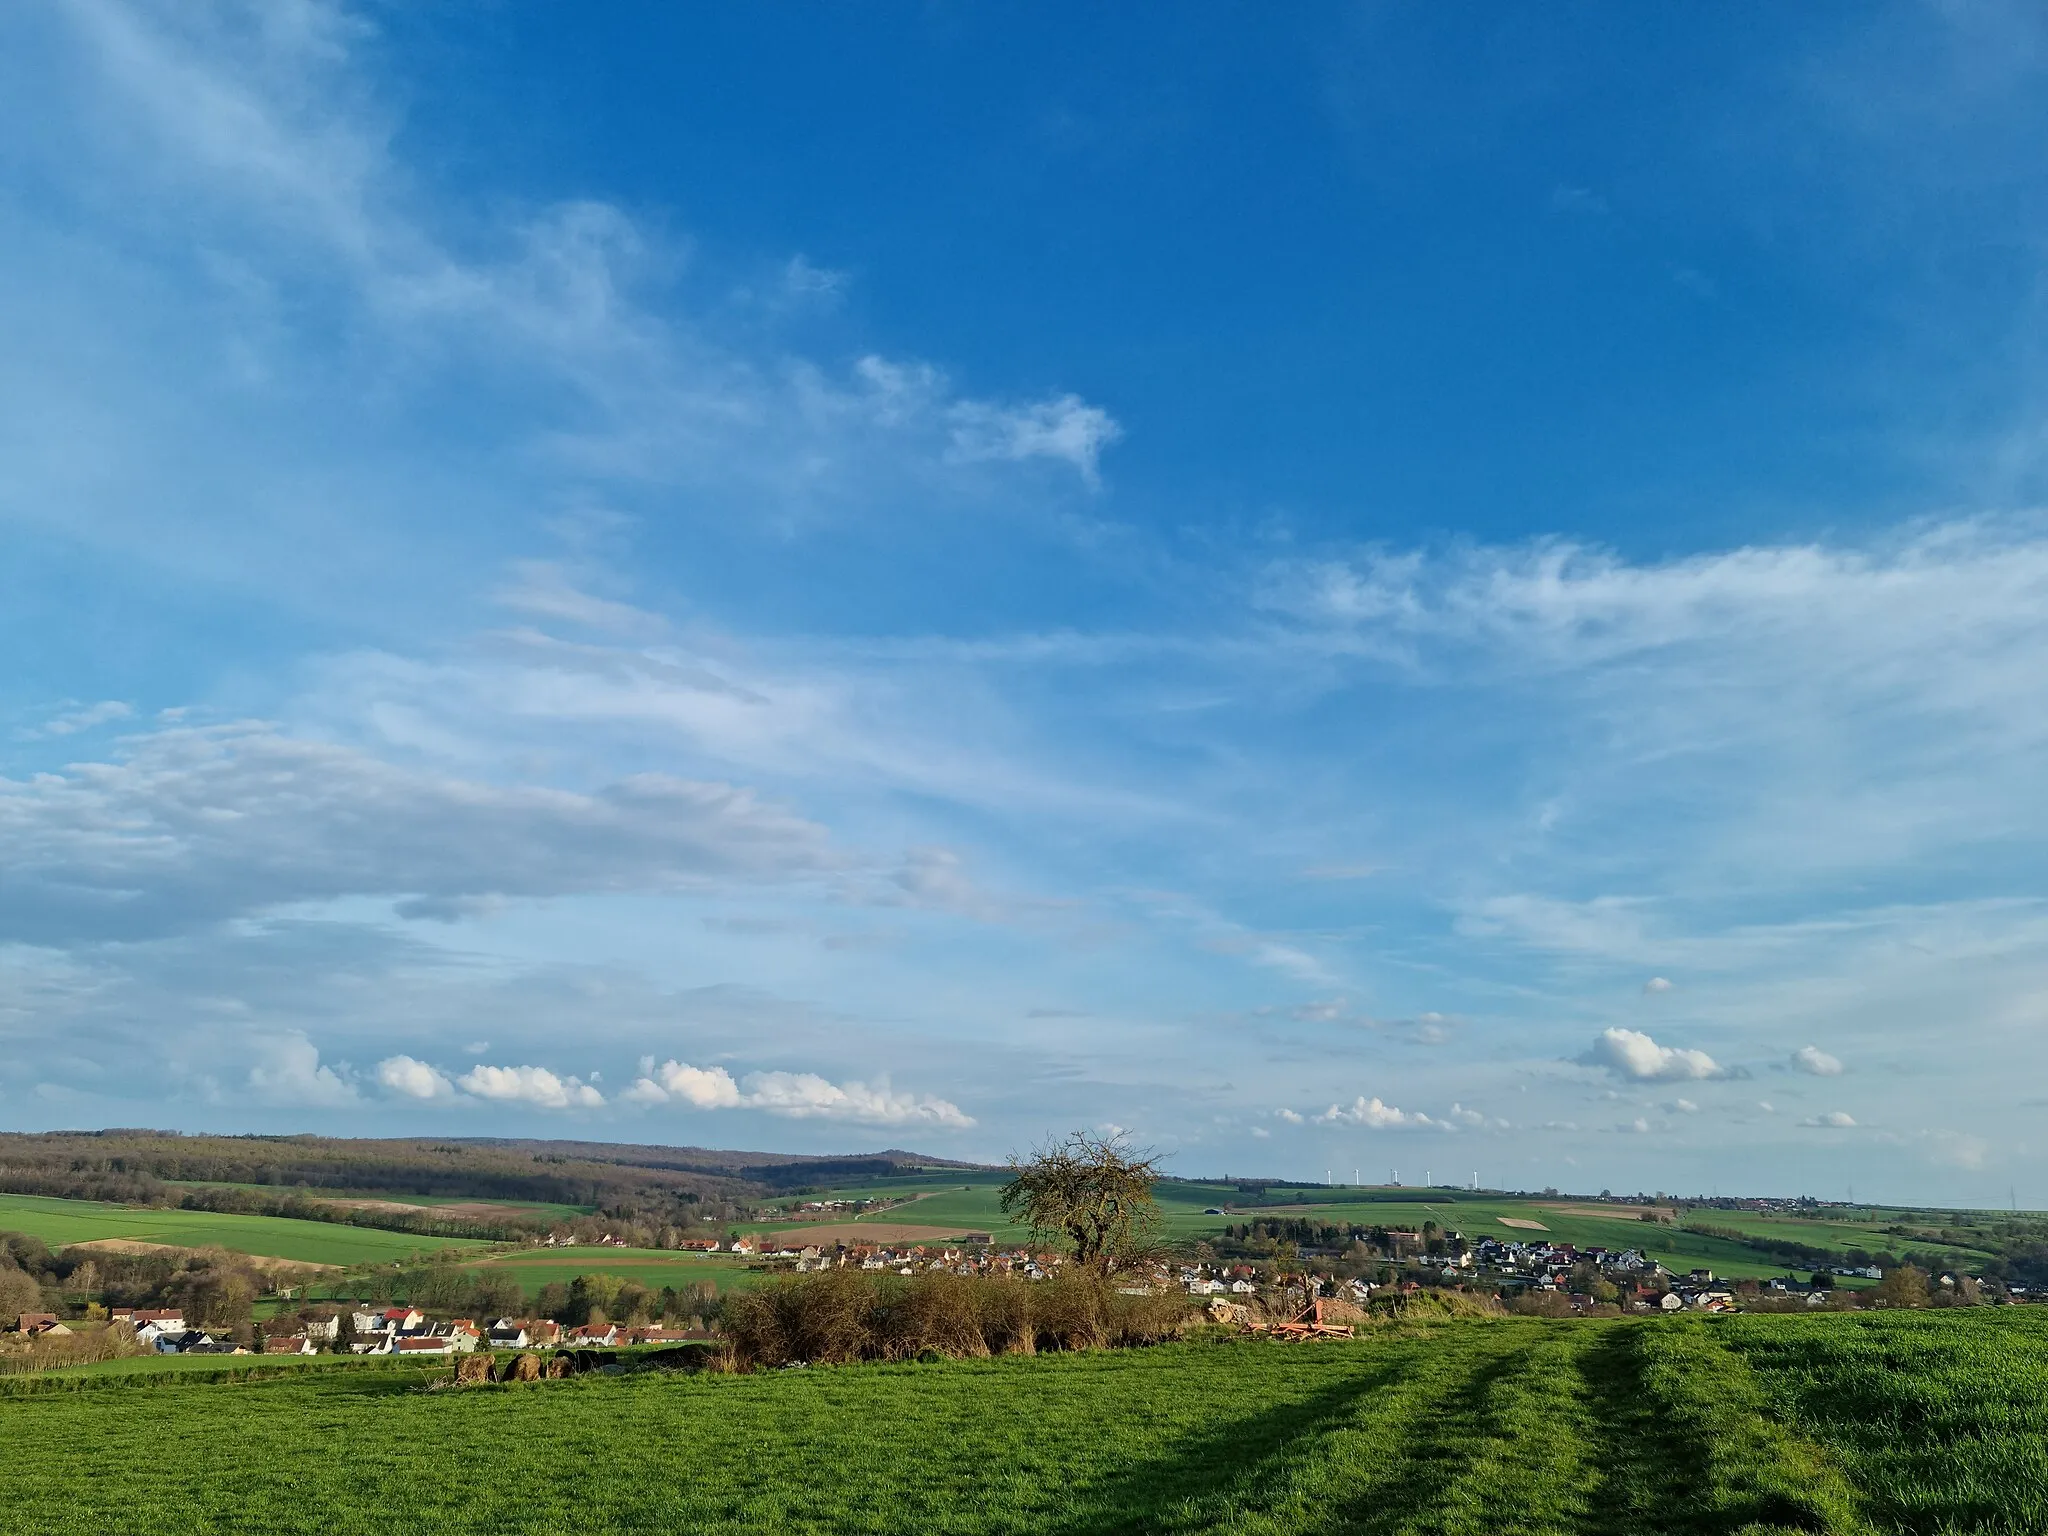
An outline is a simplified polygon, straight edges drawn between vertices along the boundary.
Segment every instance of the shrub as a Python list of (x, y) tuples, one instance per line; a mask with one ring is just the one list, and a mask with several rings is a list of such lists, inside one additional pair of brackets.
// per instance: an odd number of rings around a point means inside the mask
[(1178, 1294), (1125, 1296), (1095, 1275), (1069, 1274), (1042, 1282), (932, 1274), (907, 1279), (833, 1269), (728, 1295), (720, 1315), (736, 1367), (769, 1367), (798, 1362), (824, 1364), (926, 1357), (977, 1358), (995, 1354), (1142, 1345), (1178, 1335), (1194, 1320), (1189, 1302)]

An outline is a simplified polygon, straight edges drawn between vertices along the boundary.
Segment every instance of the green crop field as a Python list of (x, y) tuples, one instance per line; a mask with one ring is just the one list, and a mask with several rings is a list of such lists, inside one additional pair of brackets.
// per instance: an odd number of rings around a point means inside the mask
[(488, 1268), (515, 1273), (530, 1297), (549, 1282), (569, 1282), (580, 1274), (603, 1273), (634, 1281), (651, 1289), (710, 1281), (722, 1290), (762, 1278), (762, 1271), (750, 1271), (740, 1258), (714, 1258), (663, 1250), (595, 1247), (567, 1249), (526, 1250), (486, 1261)]
[(111, 1239), (191, 1247), (216, 1246), (242, 1253), (306, 1263), (346, 1265), (401, 1260), (411, 1255), (452, 1247), (485, 1247), (467, 1240), (427, 1237), (363, 1227), (274, 1217), (126, 1206), (0, 1193), (0, 1229), (29, 1233), (55, 1248), (82, 1242)]
[(697, 1378), (657, 1373), (462, 1390), (420, 1390), (446, 1367), (308, 1368), (225, 1380), (164, 1374), (28, 1381), (0, 1393), (0, 1532), (38, 1533), (693, 1532), (1345, 1532), (1538, 1536), (1616, 1532), (1767, 1536), (1771, 1533), (2037, 1533), (2048, 1529), (2048, 1313), (1984, 1309), (1933, 1313), (1663, 1320), (1458, 1322), (1392, 1328), (1351, 1343), (1192, 1342), (1146, 1350)]

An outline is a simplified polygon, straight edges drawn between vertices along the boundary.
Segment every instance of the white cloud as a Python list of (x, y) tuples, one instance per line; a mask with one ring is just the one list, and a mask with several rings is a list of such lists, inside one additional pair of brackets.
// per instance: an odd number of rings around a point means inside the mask
[(260, 1058), (248, 1071), (247, 1083), (257, 1097), (272, 1104), (331, 1107), (354, 1103), (358, 1098), (355, 1088), (343, 1073), (322, 1063), (319, 1050), (304, 1033), (295, 1032), (259, 1039), (254, 1043)]
[(723, 1067), (701, 1068), (670, 1059), (656, 1071), (649, 1069), (627, 1091), (624, 1096), (637, 1102), (660, 1103), (674, 1100), (699, 1109), (733, 1108), (742, 1102), (739, 1087)]
[(560, 1076), (544, 1068), (528, 1065), (508, 1067), (478, 1064), (457, 1080), (457, 1086), (469, 1094), (492, 1101), (530, 1104), (545, 1108), (589, 1108), (601, 1106), (605, 1101), (602, 1093), (573, 1076)]
[(529, 786), (508, 787), (395, 765), (349, 747), (296, 738), (260, 723), (206, 729), (174, 728), (135, 739), (123, 757), (22, 780), (0, 779), (0, 839), (11, 851), (0, 871), (0, 917), (19, 938), (143, 937), (291, 903), (355, 895), (407, 895), (406, 915), (453, 919), (494, 895), (673, 889), (720, 880), (769, 880), (826, 871), (835, 862), (823, 829), (734, 786), (641, 773), (590, 793)]
[(1855, 1128), (1857, 1124), (1856, 1120), (1846, 1112), (1838, 1111), (1829, 1111), (1802, 1120), (1798, 1123), (1803, 1127), (1829, 1129), (1842, 1129)]
[(657, 1070), (645, 1072), (624, 1092), (625, 1099), (644, 1104), (678, 1103), (705, 1110), (739, 1108), (754, 1109), (791, 1118), (811, 1118), (883, 1125), (928, 1125), (954, 1129), (970, 1127), (976, 1122), (949, 1100), (894, 1090), (885, 1078), (871, 1084), (854, 1081), (835, 1083), (817, 1074), (776, 1071), (752, 1073), (737, 1083), (724, 1067), (699, 1068), (671, 1059)]
[(1668, 979), (1661, 976), (1653, 976), (1643, 984), (1643, 991), (1647, 994), (1661, 994), (1673, 990), (1675, 984)]
[(1090, 486), (1097, 484), (1099, 455), (1122, 435), (1122, 429), (1108, 413), (1071, 393), (1051, 399), (1008, 407), (982, 401), (960, 401), (950, 409), (952, 456), (964, 462), (1050, 458), (1070, 463)]
[(1605, 1068), (1618, 1076), (1639, 1081), (1669, 1081), (1714, 1079), (1730, 1075), (1706, 1053), (1693, 1049), (1662, 1046), (1644, 1032), (1611, 1027), (1603, 1031), (1586, 1054), (1578, 1059), (1580, 1064)]
[(379, 1062), (376, 1069), (378, 1083), (389, 1091), (402, 1096), (422, 1100), (429, 1100), (453, 1096), (454, 1089), (448, 1077), (437, 1068), (402, 1053)]
[(1638, 1117), (1630, 1121), (1617, 1124), (1615, 1130), (1627, 1134), (1647, 1134), (1652, 1130), (1649, 1122), (1644, 1117)]
[(1324, 1112), (1313, 1117), (1315, 1123), (1326, 1124), (1338, 1123), (1358, 1125), (1371, 1129), (1427, 1129), (1449, 1131), (1456, 1129), (1453, 1125), (1420, 1112), (1408, 1112), (1386, 1104), (1377, 1095), (1370, 1098), (1360, 1096), (1349, 1106), (1332, 1105)]
[(1698, 1113), (1700, 1106), (1695, 1102), (1682, 1097), (1672, 1101), (1665, 1106), (1667, 1112), (1687, 1114)]
[(581, 589), (558, 562), (528, 559), (513, 564), (514, 580), (496, 592), (496, 601), (503, 606), (541, 618), (561, 620), (580, 627), (632, 638), (660, 638), (669, 627), (660, 616), (622, 602), (599, 597)]
[(18, 733), (25, 739), (61, 738), (89, 730), (106, 723), (131, 717), (134, 711), (128, 703), (117, 700), (107, 700), (87, 706), (69, 709), (47, 720), (41, 726)]
[(815, 1074), (779, 1072), (750, 1073), (744, 1084), (743, 1105), (794, 1118), (815, 1118), (887, 1125), (934, 1125), (949, 1128), (966, 1128), (975, 1122), (949, 1100), (892, 1090), (885, 1079), (871, 1085), (850, 1081), (837, 1085)]
[(1298, 1125), (1304, 1123), (1305, 1117), (1300, 1113), (1290, 1108), (1282, 1107), (1274, 1111), (1274, 1115), (1285, 1123)]
[(1835, 1076), (1843, 1073), (1844, 1065), (1840, 1059), (1810, 1044), (1797, 1049), (1790, 1058), (1790, 1064), (1795, 1070), (1815, 1076)]
[(1766, 1113), (1775, 1113), (1775, 1106), (1769, 1101), (1757, 1101), (1757, 1108)]

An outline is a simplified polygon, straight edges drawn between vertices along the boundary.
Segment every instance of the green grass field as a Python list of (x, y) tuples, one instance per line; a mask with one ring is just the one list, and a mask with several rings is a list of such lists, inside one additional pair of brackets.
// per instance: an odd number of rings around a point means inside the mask
[(273, 1217), (125, 1206), (0, 1193), (0, 1230), (20, 1231), (42, 1239), (53, 1248), (94, 1240), (115, 1239), (190, 1247), (217, 1246), (233, 1251), (300, 1262), (343, 1265), (401, 1260), (409, 1256), (450, 1247), (480, 1248), (487, 1246), (467, 1240), (426, 1237), (377, 1229)]
[(487, 1268), (514, 1272), (530, 1297), (549, 1282), (569, 1282), (580, 1274), (603, 1273), (634, 1281), (655, 1290), (668, 1286), (680, 1287), (708, 1280), (723, 1290), (761, 1278), (761, 1271), (750, 1272), (744, 1262), (735, 1258), (712, 1258), (663, 1250), (581, 1247), (571, 1250), (522, 1251), (487, 1261)]
[[(1156, 1188), (1168, 1240), (1196, 1240), (1263, 1215), (1414, 1228), (1431, 1219), (1474, 1238), (1479, 1236), (1640, 1249), (1676, 1271), (1706, 1266), (1722, 1276), (1759, 1278), (1786, 1273), (1787, 1262), (1730, 1240), (1642, 1221), (1620, 1210), (1608, 1215), (1595, 1203), (1469, 1194), (1451, 1190), (1305, 1187), (1272, 1189), (1263, 1197), (1248, 1197), (1231, 1184), (1165, 1181)], [(1000, 1240), (1022, 1241), (1024, 1229), (1008, 1222), (998, 1203), (1001, 1172), (939, 1171), (832, 1190), (832, 1198), (908, 1198), (910, 1203), (858, 1218), (863, 1224), (908, 1223), (951, 1231), (988, 1230)], [(1755, 1213), (1710, 1211), (1696, 1214), (1700, 1222), (1833, 1250), (1941, 1247), (1885, 1237), (1880, 1229), (1900, 1213), (1872, 1210), (1855, 1220), (1797, 1219)], [(802, 1224), (775, 1222), (748, 1225), (747, 1231), (793, 1230)], [(1985, 1256), (1975, 1250), (1951, 1249), (1957, 1263), (1969, 1264)], [(1501, 1218), (1541, 1222), (1541, 1230), (1507, 1225)]]
[(231, 1381), (116, 1376), (0, 1397), (0, 1532), (38, 1533), (693, 1532), (1346, 1532), (1451, 1536), (1571, 1536), (1618, 1531), (1713, 1536), (2037, 1533), (2048, 1529), (2048, 1313), (1982, 1309), (1968, 1312), (1666, 1320), (1462, 1322), (1391, 1329), (1353, 1343), (1295, 1346), (1232, 1339), (1123, 1352), (713, 1377), (644, 1375), (456, 1391), (421, 1391), (419, 1369), (305, 1369)]

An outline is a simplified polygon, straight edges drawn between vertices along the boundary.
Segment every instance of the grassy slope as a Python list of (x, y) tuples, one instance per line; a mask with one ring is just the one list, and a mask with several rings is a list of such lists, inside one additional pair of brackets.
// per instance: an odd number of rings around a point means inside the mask
[(21, 1231), (40, 1238), (54, 1248), (90, 1240), (121, 1239), (192, 1247), (219, 1246), (233, 1251), (310, 1263), (347, 1264), (399, 1260), (409, 1255), (452, 1246), (479, 1247), (470, 1242), (319, 1222), (194, 1211), (132, 1207), (0, 1193), (0, 1230)]
[(1981, 1311), (1967, 1314), (1437, 1325), (1341, 1345), (1195, 1344), (1135, 1352), (689, 1379), (655, 1376), (425, 1394), (414, 1371), (311, 1370), (223, 1387), (162, 1377), (0, 1400), (0, 1441), (9, 1445), (0, 1533), (469, 1531), (1238, 1532), (1332, 1531), (1550, 1536), (1622, 1530), (1708, 1536), (1956, 1530), (2017, 1534), (2048, 1529), (2048, 1317)]

